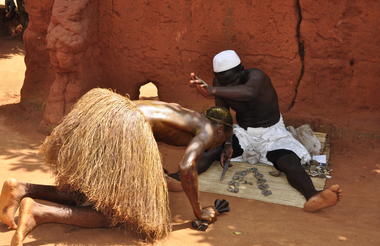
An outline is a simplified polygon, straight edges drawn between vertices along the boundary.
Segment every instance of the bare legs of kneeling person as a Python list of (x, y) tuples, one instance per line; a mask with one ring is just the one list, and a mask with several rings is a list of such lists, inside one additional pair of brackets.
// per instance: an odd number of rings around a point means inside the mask
[[(75, 192), (64, 192), (60, 191), (54, 186), (40, 185), (18, 182), (14, 179), (8, 179), (4, 183), (0, 197), (0, 221), (12, 229), (17, 229), (12, 239), (11, 246), (21, 246), (25, 236), (37, 226), (44, 223), (59, 223), (84, 227), (91, 228), (110, 227), (111, 225), (107, 218), (102, 214), (90, 207), (81, 207), (74, 205), (84, 197), (80, 194)], [(16, 225), (14, 218), (16, 210), (19, 207), (18, 225)], [(35, 198), (49, 201), (43, 201), (32, 199)]]
[(112, 226), (105, 216), (91, 207), (77, 207), (42, 201), (35, 200), (31, 198), (27, 197), (21, 200), (19, 213), (18, 226), (11, 242), (11, 246), (21, 246), (25, 236), (37, 226), (44, 223), (58, 223), (90, 228), (99, 228)]
[(271, 151), (267, 153), (267, 159), (273, 163), (275, 168), (285, 173), (288, 181), (290, 185), (296, 189), (305, 197), (306, 201), (304, 205), (304, 210), (308, 212), (313, 212), (336, 205), (339, 200), (341, 199), (342, 191), (339, 185), (335, 184), (321, 191), (317, 191), (314, 186), (309, 176), (301, 165), (300, 160), (294, 152), (287, 150), (282, 149), (278, 150)]

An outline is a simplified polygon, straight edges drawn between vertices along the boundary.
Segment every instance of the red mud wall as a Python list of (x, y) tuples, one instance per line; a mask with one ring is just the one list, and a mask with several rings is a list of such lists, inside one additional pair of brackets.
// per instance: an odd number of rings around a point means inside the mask
[(48, 95), (51, 83), (54, 79), (54, 74), (50, 62), (46, 38), (48, 26), (50, 22), (51, 12), (54, 0), (44, 0), (36, 1), (28, 0), (26, 6), (26, 10), (29, 15), (29, 20), (28, 27), (24, 33), (23, 39), (26, 53), (25, 60), (26, 65), (25, 80), (21, 92), (21, 102), (25, 107), (36, 106), (43, 111), (42, 106)]
[(302, 19), (300, 31), (301, 39), (305, 46), (304, 73), (298, 91), (295, 109), (317, 107), (328, 115), (361, 110), (379, 111), (380, 105), (380, 1), (374, 0), (348, 0), (322, 1), (302, 0), (300, 4), (302, 12)]
[(97, 16), (98, 10), (96, 1), (86, 0), (77, 1), (63, 0), (44, 0), (38, 1), (26, 0), (25, 4), (29, 17), (29, 24), (24, 36), (26, 55), (25, 61), (27, 66), (25, 81), (21, 93), (21, 102), (23, 106), (37, 105), (44, 108), (43, 125), (55, 125), (70, 109), (80, 96), (93, 87), (99, 86), (100, 68), (97, 59), (99, 55), (96, 44), (97, 40)]
[(97, 59), (99, 55), (97, 44), (98, 31), (97, 26), (97, 12), (98, 10), (96, 1), (86, 0), (77, 1), (63, 0), (56, 0), (53, 5), (51, 19), (48, 29), (47, 42), (51, 64), (55, 73), (55, 78), (51, 85), (45, 108), (44, 117), (44, 122), (48, 124), (55, 124), (68, 112), (79, 97), (92, 87), (96, 87), (99, 83), (100, 69)]
[[(32, 27), (41, 25), (40, 33), (48, 33), (40, 36), (46, 41), (45, 51), (26, 47), (27, 54), (46, 56), (46, 49), (50, 56), (49, 62), (45, 59), (27, 62), (28, 72), (37, 67), (49, 67), (55, 76), (40, 77), (39, 83), (51, 85), (46, 101), (44, 122), (54, 124), (68, 111), (77, 98), (91, 87), (100, 86), (116, 89), (119, 93), (127, 93), (135, 100), (138, 96), (139, 86), (151, 80), (158, 86), (160, 100), (177, 102), (189, 108), (201, 110), (211, 105), (214, 101), (205, 99), (188, 86), (189, 73), (193, 71), (210, 83), (212, 78), (211, 60), (214, 54), (225, 49), (234, 49), (239, 53), (246, 67), (258, 67), (270, 76), (278, 92), (282, 111), (297, 110), (319, 113), (334, 111), (380, 110), (378, 82), (380, 78), (380, 35), (378, 31), (380, 7), (380, 1), (355, 0), (317, 1), (308, 0), (240, 1), (223, 0), (217, 1), (183, 1), (173, 0), (149, 1), (115, 0), (111, 1), (69, 0), (27, 1), (27, 5), (39, 5), (46, 10), (43, 20), (31, 17)], [(37, 93), (33, 88), (36, 83), (29, 74), (26, 78), (23, 93), (23, 100), (34, 97)]]
[(294, 87), (300, 72), (300, 60), (298, 56), (298, 45), (296, 36), (297, 14), (293, 1), (204, 1), (200, 0), (188, 1), (177, 1), (173, 0), (159, 1), (136, 1), (114, 0), (114, 1), (99, 1), (99, 11), (100, 42), (102, 53), (102, 66), (110, 87), (116, 88), (121, 92), (129, 92), (133, 98), (137, 97), (137, 88), (135, 84), (153, 81), (158, 85), (159, 97), (165, 101), (176, 101), (187, 107), (194, 108), (198, 110), (203, 109), (212, 104), (213, 100), (206, 100), (193, 89), (188, 86), (190, 72), (194, 72), (207, 81), (212, 82), (212, 71), (211, 62), (214, 54), (225, 49), (234, 49), (240, 54), (246, 65), (260, 67), (270, 75), (281, 95), (281, 102), (284, 107), (290, 103), (294, 94)]

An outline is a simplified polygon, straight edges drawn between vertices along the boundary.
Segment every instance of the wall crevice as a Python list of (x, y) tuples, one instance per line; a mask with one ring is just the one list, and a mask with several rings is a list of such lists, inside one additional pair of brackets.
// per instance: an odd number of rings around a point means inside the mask
[(296, 34), (296, 38), (298, 45), (298, 54), (301, 63), (300, 72), (296, 82), (294, 90), (294, 94), (287, 110), (287, 112), (291, 111), (291, 110), (294, 106), (297, 98), (299, 86), (300, 86), (304, 74), (305, 64), (304, 65), (305, 54), (304, 43), (301, 36), (301, 31), (302, 15), (301, 0), (295, 0), (295, 9), (297, 16)]

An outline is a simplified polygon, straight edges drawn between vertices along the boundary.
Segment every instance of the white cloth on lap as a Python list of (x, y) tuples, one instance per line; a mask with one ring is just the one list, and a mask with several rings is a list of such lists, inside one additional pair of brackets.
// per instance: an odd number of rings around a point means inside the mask
[(244, 161), (253, 164), (258, 163), (262, 163), (270, 165), (273, 165), (266, 157), (267, 152), (280, 149), (285, 149), (293, 151), (301, 160), (301, 164), (305, 164), (311, 160), (311, 156), (303, 145), (294, 138), (284, 125), (282, 116), (281, 115), (279, 122), (272, 126), (264, 128), (264, 127), (253, 128), (249, 127), (245, 130), (238, 125), (233, 125), (233, 132), (238, 139), (240, 145), (244, 152), (243, 152), (242, 156), (231, 159), (231, 161)]

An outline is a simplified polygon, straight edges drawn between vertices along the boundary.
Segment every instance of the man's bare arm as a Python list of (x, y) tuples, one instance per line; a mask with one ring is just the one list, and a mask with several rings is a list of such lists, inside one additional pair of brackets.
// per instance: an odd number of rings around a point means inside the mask
[[(224, 108), (230, 109), (229, 105), (227, 105), (229, 104), (225, 102), (223, 98), (216, 96), (215, 97), (215, 106), (226, 107)], [(221, 85), (218, 85), (218, 83), (214, 77), (212, 88), (213, 87), (216, 87)]]
[(213, 223), (216, 219), (216, 209), (209, 207), (202, 209), (199, 201), (198, 180), (198, 176), (196, 166), (196, 162), (204, 151), (206, 150), (207, 146), (211, 143), (213, 134), (211, 126), (208, 122), (200, 132), (196, 135), (187, 148), (184, 156), (180, 164), (180, 168), (181, 182), (184, 190), (190, 202), (193, 209), (194, 215), (199, 219), (206, 220)]
[[(181, 181), (184, 190), (191, 204), (195, 215), (198, 219), (207, 220), (213, 223), (215, 210), (210, 208), (202, 209), (199, 202), (198, 187), (198, 177), (196, 167), (196, 162), (204, 151), (211, 146), (213, 139), (213, 130), (209, 121), (204, 118), (198, 113), (184, 108), (177, 104), (167, 103), (156, 101), (135, 101), (136, 104), (153, 127), (156, 138), (161, 136), (159, 135), (168, 135), (173, 137), (178, 136), (173, 129), (177, 129), (180, 132), (187, 132), (194, 136), (189, 143), (187, 141), (187, 148), (180, 164), (179, 165), (180, 169)], [(167, 144), (172, 144), (169, 140)]]
[(236, 85), (238, 86), (224, 87), (211, 87), (209, 91), (211, 95), (218, 97), (220, 97), (237, 101), (249, 101), (257, 95), (257, 90), (255, 90), (252, 86), (246, 85)]
[(247, 82), (241, 85), (222, 86), (218, 84), (217, 80), (214, 81), (214, 86), (208, 88), (209, 94), (214, 95), (212, 96), (219, 97), (229, 99), (237, 101), (249, 101), (256, 97), (258, 93), (260, 87), (265, 80), (265, 74), (257, 69), (253, 71), (249, 71), (248, 78)]

